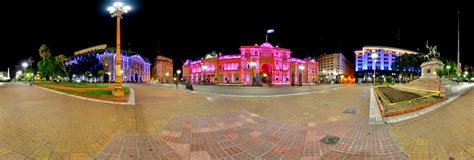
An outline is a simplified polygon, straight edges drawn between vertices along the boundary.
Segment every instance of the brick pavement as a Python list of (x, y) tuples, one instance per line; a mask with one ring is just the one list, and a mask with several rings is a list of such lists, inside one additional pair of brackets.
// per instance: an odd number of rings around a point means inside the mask
[[(133, 136), (123, 135), (115, 137), (98, 159), (107, 159), (113, 157), (130, 157), (144, 159), (164, 159), (172, 157), (180, 159), (274, 159), (408, 159), (392, 138), (384, 125), (368, 125), (368, 119), (356, 117), (347, 120), (322, 123), (294, 123), (262, 117), (247, 111), (237, 111), (217, 115), (203, 116), (180, 116), (173, 119), (160, 135), (150, 135), (146, 136), (140, 135)], [(332, 135), (342, 138), (339, 142), (333, 145), (326, 144), (320, 141), (325, 135)], [(126, 139), (133, 140), (131, 145)]]
[(474, 159), (474, 122), (474, 94), (474, 90), (471, 91), (457, 99), (431, 112), (415, 118), (387, 125), (389, 126), (390, 131), (399, 142), (411, 159), (449, 159), (449, 157), (457, 159)]
[[(395, 146), (383, 126), (367, 125), (368, 107), (368, 86), (352, 86), (334, 90), (326, 90), (305, 95), (270, 98), (240, 98), (209, 96), (153, 86), (132, 85), (136, 92), (136, 106), (121, 106), (91, 102), (60, 95), (17, 83), (11, 83), (0, 88), (0, 152), (0, 159), (91, 159), (99, 156), (104, 159), (111, 158), (136, 159), (140, 157), (148, 159), (161, 158), (181, 159), (192, 158), (203, 159), (216, 157), (265, 158), (306, 158), (311, 159), (317, 157), (329, 159), (337, 157), (353, 158), (357, 156), (378, 158), (382, 155), (403, 158), (403, 154)], [(322, 144), (319, 140), (327, 134), (339, 136), (342, 140), (334, 145)], [(360, 112), (355, 115), (340, 113), (346, 108), (359, 108)]]

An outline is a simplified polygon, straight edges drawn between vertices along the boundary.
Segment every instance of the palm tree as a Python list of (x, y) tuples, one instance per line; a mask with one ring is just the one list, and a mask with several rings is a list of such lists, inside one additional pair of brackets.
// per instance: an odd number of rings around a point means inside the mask
[(69, 76), (65, 66), (66, 57), (63, 55), (61, 54), (55, 57), (56, 64), (57, 63), (60, 67), (62, 71), (63, 71), (69, 81)]
[(39, 54), (42, 58), (43, 60), (48, 58), (51, 57), (51, 49), (46, 44), (42, 44), (39, 49)]

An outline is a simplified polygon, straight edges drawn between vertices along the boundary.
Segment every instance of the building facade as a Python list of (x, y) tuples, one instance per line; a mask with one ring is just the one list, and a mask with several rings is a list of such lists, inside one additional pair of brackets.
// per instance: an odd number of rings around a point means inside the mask
[[(103, 82), (111, 82), (115, 81), (116, 71), (115, 72), (116, 62), (115, 58), (116, 54), (112, 52), (114, 52), (116, 48), (110, 48), (102, 49), (103, 48), (95, 50), (87, 50), (87, 52), (75, 54), (75, 56), (68, 58), (67, 62), (65, 62), (67, 68), (71, 68), (72, 75), (71, 79), (74, 81)], [(125, 82), (145, 82), (150, 81), (150, 63), (147, 59), (142, 57), (137, 53), (129, 51), (123, 51), (121, 56), (122, 62), (121, 66), (122, 72), (122, 80)]]
[[(417, 52), (409, 50), (396, 48), (392, 47), (378, 46), (366, 46), (359, 50), (355, 50), (355, 66), (356, 76), (359, 82), (364, 81), (371, 81), (371, 77), (373, 76), (374, 70), (375, 65), (376, 75), (394, 76), (398, 76), (398, 72), (392, 67), (397, 58), (405, 54), (418, 54)], [(378, 55), (377, 59), (375, 61), (370, 57), (374, 53)]]
[(321, 79), (319, 80), (326, 82), (332, 81), (341, 82), (351, 82), (355, 79), (354, 76), (354, 65), (341, 53), (335, 53), (331, 54), (324, 54), (318, 57), (319, 67)]
[(183, 78), (194, 83), (237, 84), (259, 84), (264, 83), (272, 85), (287, 85), (307, 83), (315, 83), (318, 79), (318, 62), (314, 59), (299, 59), (291, 57), (291, 50), (274, 46), (269, 43), (263, 43), (262, 45), (246, 46), (240, 46), (240, 54), (227, 55), (217, 54), (209, 54), (199, 60), (187, 60), (182, 67), (183, 71)]
[(173, 75), (173, 60), (169, 58), (162, 56), (157, 56), (153, 64), (152, 71), (152, 80), (155, 81), (172, 81), (174, 76)]

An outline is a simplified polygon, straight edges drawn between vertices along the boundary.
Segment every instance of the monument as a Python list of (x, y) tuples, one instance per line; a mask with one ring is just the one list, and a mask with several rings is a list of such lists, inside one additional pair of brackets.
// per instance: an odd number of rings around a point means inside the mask
[(429, 53), (425, 55), (423, 55), (423, 58), (428, 61), (423, 63), (420, 66), (422, 70), (421, 77), (418, 79), (406, 84), (408, 86), (425, 90), (435, 91), (439, 91), (440, 92), (440, 96), (444, 96), (444, 94), (445, 90), (441, 87), (441, 82), (439, 77), (436, 72), (439, 69), (444, 67), (444, 64), (439, 60), (438, 59), (440, 55), (440, 54), (437, 50), (437, 46), (429, 46), (427, 42), (426, 48), (429, 49)]
[(437, 46), (429, 46), (427, 42), (426, 48), (429, 49), (429, 53), (423, 56), (427, 62), (422, 63), (420, 67), (421, 67), (422, 71), (420, 79), (428, 78), (432, 78), (439, 79), (438, 75), (437, 75), (436, 71), (440, 68), (442, 69), (444, 66), (444, 64), (439, 60), (438, 59), (440, 55), (440, 54), (437, 50)]

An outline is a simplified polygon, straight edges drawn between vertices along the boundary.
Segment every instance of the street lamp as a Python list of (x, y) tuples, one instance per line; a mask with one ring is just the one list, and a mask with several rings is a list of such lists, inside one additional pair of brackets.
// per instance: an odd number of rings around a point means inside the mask
[(303, 77), (302, 76), (302, 72), (304, 71), (305, 67), (304, 65), (299, 65), (301, 66), (298, 66), (299, 71), (300, 69), (299, 76), (299, 86), (302, 86)]
[(176, 72), (177, 72), (178, 81), (180, 81), (180, 78), (181, 70), (178, 69)]
[(252, 81), (252, 85), (254, 85), (254, 69), (257, 65), (257, 63), (255, 62), (249, 62), (249, 66), (251, 67), (250, 70), (251, 68), (251, 72), (252, 78), (251, 76)]
[(28, 66), (28, 63), (27, 62), (23, 62), (22, 65), (22, 66), (25, 70)]
[(448, 79), (450, 79), (450, 72), (451, 66), (447, 65), (446, 68), (448, 71)]
[(202, 71), (201, 69), (201, 81), (205, 81), (205, 79), (207, 83), (207, 79), (205, 78), (206, 74), (205, 72), (207, 71), (208, 67), (207, 65), (205, 65), (201, 66)]
[(373, 54), (372, 52), (371, 57), (373, 60), (373, 67), (374, 71), (373, 78), (373, 84), (375, 84), (376, 76), (376, 62), (377, 60), (376, 59), (378, 58), (378, 54), (374, 53)]
[[(26, 72), (26, 70), (28, 66), (28, 63), (26, 62), (24, 62), (21, 64), (23, 68), (25, 70), (25, 74)], [(26, 73), (23, 78), (24, 78), (25, 81), (27, 77), (26, 78), (27, 74)]]
[(116, 73), (115, 84), (114, 89), (112, 93), (115, 96), (124, 96), (124, 92), (122, 88), (122, 79), (121, 66), (121, 62), (120, 41), (120, 21), (123, 17), (121, 16), (131, 10), (131, 6), (126, 5), (125, 6), (123, 2), (115, 2), (112, 6), (108, 7), (107, 11), (108, 10), (112, 17), (116, 17), (117, 21), (116, 32), (117, 32), (116, 39), (117, 46), (116, 47)]

